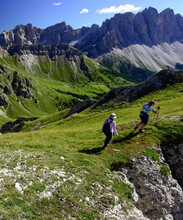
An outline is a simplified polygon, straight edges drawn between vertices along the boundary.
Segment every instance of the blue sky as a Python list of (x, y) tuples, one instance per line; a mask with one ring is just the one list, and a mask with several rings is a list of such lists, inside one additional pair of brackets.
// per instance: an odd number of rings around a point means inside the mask
[(130, 11), (136, 13), (145, 9), (151, 6), (155, 8), (160, 12), (165, 9), (169, 8), (173, 9), (175, 13), (179, 13), (183, 16), (183, 0), (0, 0), (0, 33), (5, 30), (9, 30), (13, 29), (16, 25), (20, 24), (24, 24), (30, 23), (37, 27), (41, 28), (45, 28), (52, 25), (65, 21), (69, 25), (71, 25), (74, 29), (79, 28), (83, 26), (90, 26), (93, 24), (97, 24), (101, 25), (103, 21), (114, 16), (115, 13), (124, 13)]

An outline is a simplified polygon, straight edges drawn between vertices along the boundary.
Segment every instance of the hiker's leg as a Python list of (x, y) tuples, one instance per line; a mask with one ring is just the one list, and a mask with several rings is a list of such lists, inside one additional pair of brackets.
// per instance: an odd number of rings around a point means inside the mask
[(106, 134), (105, 133), (106, 137), (103, 148), (107, 147), (110, 142), (112, 138), (112, 132), (107, 133)]
[(149, 119), (149, 115), (146, 115), (146, 117), (144, 117), (142, 125), (140, 129), (141, 132), (145, 127), (147, 124)]
[(141, 121), (140, 123), (136, 125), (134, 129), (135, 129), (135, 130), (143, 124)]
[(141, 132), (144, 128), (145, 128), (146, 124), (142, 123), (142, 125), (140, 129)]
[(139, 126), (141, 126), (140, 130), (141, 130), (147, 125), (149, 117), (149, 115), (144, 113), (145, 114), (141, 114), (140, 116), (141, 120), (141, 122)]
[(135, 130), (140, 127), (144, 124), (144, 116), (145, 118), (144, 113), (143, 115), (141, 111), (139, 118), (140, 116), (141, 122), (135, 126), (134, 130)]

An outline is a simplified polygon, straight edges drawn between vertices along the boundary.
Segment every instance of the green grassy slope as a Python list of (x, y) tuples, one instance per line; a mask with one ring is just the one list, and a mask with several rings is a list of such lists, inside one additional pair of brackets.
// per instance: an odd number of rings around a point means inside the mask
[[(0, 204), (0, 212), (4, 219), (57, 219), (68, 219), (72, 217), (79, 219), (90, 219), (101, 218), (101, 214), (105, 209), (118, 205), (115, 199), (117, 196), (119, 204), (127, 204), (124, 206), (129, 208), (132, 201), (132, 191), (129, 186), (119, 181), (112, 170), (117, 168), (122, 165), (129, 163), (132, 156), (147, 155), (158, 161), (157, 154), (150, 147), (156, 147), (167, 142), (174, 142), (182, 140), (183, 128), (183, 94), (182, 89), (183, 83), (178, 83), (173, 86), (169, 86), (164, 90), (154, 92), (142, 98), (124, 106), (117, 105), (112, 107), (108, 106), (108, 109), (86, 110), (80, 114), (76, 114), (62, 121), (63, 111), (44, 117), (42, 117), (35, 121), (26, 123), (23, 132), (10, 134), (0, 135), (0, 153), (1, 157), (0, 168), (1, 185)], [(158, 120), (151, 112), (150, 121), (146, 128), (146, 132), (138, 134), (138, 131), (133, 131), (134, 126), (139, 120), (139, 113), (143, 104), (152, 99), (156, 100), (156, 106), (161, 106), (161, 109)], [(113, 140), (106, 150), (100, 151), (102, 145), (104, 140), (104, 136), (101, 132), (101, 127), (105, 118), (107, 118), (111, 112), (115, 112), (117, 115), (116, 123), (119, 136), (113, 138)], [(167, 172), (162, 172), (163, 176)], [(166, 171), (165, 167), (161, 168)]]
[[(32, 84), (31, 92), (34, 94), (34, 98), (28, 99), (18, 96), (13, 93), (7, 96), (9, 100), (8, 104), (0, 108), (1, 111), (5, 113), (8, 118), (16, 119), (19, 116), (24, 116), (28, 117), (35, 116), (41, 116), (48, 115), (61, 110), (71, 107), (81, 101), (88, 99), (98, 100), (104, 93), (108, 91), (111, 86), (122, 85), (126, 84), (128, 82), (115, 73), (103, 68), (96, 63), (86, 58), (83, 59), (90, 70), (87, 72), (81, 71), (78, 67), (78, 72), (73, 70), (71, 63), (63, 57), (56, 57), (52, 60), (47, 56), (37, 56), (29, 55), (29, 58), (16, 55), (12, 56), (7, 55), (5, 56), (0, 55), (0, 65), (5, 67), (5, 71), (0, 73), (0, 81), (4, 86), (11, 87), (11, 82), (13, 78), (13, 74), (16, 72), (19, 78), (23, 79), (27, 78)], [(1, 115), (0, 122), (1, 126), (7, 118)], [(29, 64), (23, 59), (31, 60)]]
[(120, 73), (121, 76), (125, 79), (132, 82), (136, 83), (144, 81), (150, 76), (155, 73), (151, 71), (147, 69), (148, 68), (141, 63), (139, 63), (139, 67), (137, 67), (129, 62), (129, 60), (128, 60), (124, 57), (118, 56), (120, 57), (114, 57), (110, 58), (104, 55), (100, 58), (99, 59), (100, 64), (114, 71), (114, 70)]

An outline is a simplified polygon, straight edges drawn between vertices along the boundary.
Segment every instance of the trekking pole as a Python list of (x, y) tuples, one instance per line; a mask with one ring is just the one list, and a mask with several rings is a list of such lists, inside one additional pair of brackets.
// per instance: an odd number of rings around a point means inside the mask
[[(158, 120), (159, 116), (159, 110), (157, 113), (156, 122)], [(157, 107), (157, 109), (160, 109), (160, 107)]]

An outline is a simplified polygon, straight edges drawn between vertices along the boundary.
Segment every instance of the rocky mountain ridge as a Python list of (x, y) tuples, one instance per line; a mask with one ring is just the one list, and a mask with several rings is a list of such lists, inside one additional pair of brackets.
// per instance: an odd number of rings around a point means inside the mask
[[(86, 52), (90, 58), (99, 58), (100, 63), (104, 65), (103, 59), (106, 59), (105, 54), (110, 60), (111, 53), (113, 53), (114, 67), (117, 67), (120, 72), (123, 67), (119, 66), (118, 62), (115, 62), (116, 59), (123, 63), (127, 62), (131, 63), (137, 67), (150, 70), (154, 72), (159, 71), (170, 63), (170, 67), (174, 68), (178, 62), (182, 65), (183, 61), (180, 56), (183, 52), (180, 46), (179, 53), (170, 45), (176, 42), (183, 44), (183, 17), (179, 14), (174, 14), (173, 10), (168, 8), (160, 13), (155, 9), (150, 7), (136, 14), (131, 13), (117, 14), (112, 18), (104, 21), (101, 27), (95, 24), (90, 27), (83, 27), (79, 29), (74, 29), (69, 25), (64, 22), (42, 29), (34, 27), (30, 24), (17, 26), (12, 30), (7, 32), (5, 31), (0, 34), (0, 46), (3, 48), (12, 52), (13, 48), (16, 52), (16, 46), (21, 47), (27, 45), (50, 45), (53, 47), (64, 44), (68, 44), (78, 49), (83, 52)], [(162, 44), (166, 44), (167, 50), (160, 48)], [(177, 58), (176, 60), (172, 59), (172, 52)], [(150, 51), (153, 46), (158, 48), (154, 51)], [(139, 46), (147, 47), (139, 50)], [(135, 53), (134, 57), (129, 54)], [(130, 53), (126, 50), (132, 51)], [(145, 55), (145, 62), (144, 63), (144, 57)], [(166, 56), (169, 56), (167, 60)]]
[(180, 14), (175, 15), (172, 9), (167, 9), (160, 13), (155, 9), (151, 7), (135, 15), (131, 13), (120, 14), (116, 14), (113, 18), (105, 21), (97, 32), (98, 36), (95, 41), (94, 41), (89, 44), (87, 42), (77, 47), (82, 50), (87, 47), (88, 55), (95, 58), (103, 54), (108, 53), (113, 50), (113, 48), (123, 49), (124, 48), (134, 44), (145, 45), (151, 47), (154, 45), (159, 45), (164, 42), (171, 43), (178, 41), (182, 42), (183, 38), (183, 18)]
[(153, 91), (164, 89), (169, 85), (172, 85), (177, 82), (183, 82), (183, 73), (182, 71), (174, 70), (163, 70), (155, 74), (150, 77), (144, 82), (134, 85), (129, 85), (117, 88), (112, 89), (107, 93), (97, 102), (91, 108), (95, 108), (104, 104), (106, 104), (110, 102), (119, 103), (124, 102), (124, 103), (133, 101), (143, 96), (144, 96)]
[(4, 32), (0, 35), (0, 46), (7, 48), (14, 45), (24, 44), (43, 45), (73, 44), (76, 47), (83, 51), (87, 51), (90, 57), (97, 57), (102, 54), (110, 52), (114, 48), (122, 49), (125, 47), (135, 44), (146, 45), (150, 47), (154, 45), (158, 45), (165, 42), (170, 43), (177, 41), (183, 42), (183, 17), (179, 14), (174, 14), (173, 10), (168, 8), (160, 13), (155, 9), (150, 7), (135, 15), (134, 13), (117, 14), (114, 17), (103, 22), (102, 26), (94, 25), (75, 30), (64, 22), (51, 26), (45, 29), (42, 29), (34, 27), (30, 24), (16, 26), (12, 31)]
[(32, 24), (22, 25), (17, 25), (13, 30), (6, 32), (5, 30), (4, 32), (0, 34), (0, 46), (6, 49), (12, 46), (21, 45), (53, 45), (68, 44), (72, 44), (72, 42), (75, 42), (84, 37), (89, 32), (99, 26), (95, 25), (94, 24), (91, 28), (83, 27), (84, 28), (74, 30), (71, 26), (65, 24), (67, 23), (63, 22), (62, 22), (55, 25), (42, 29), (35, 27), (32, 26)]

